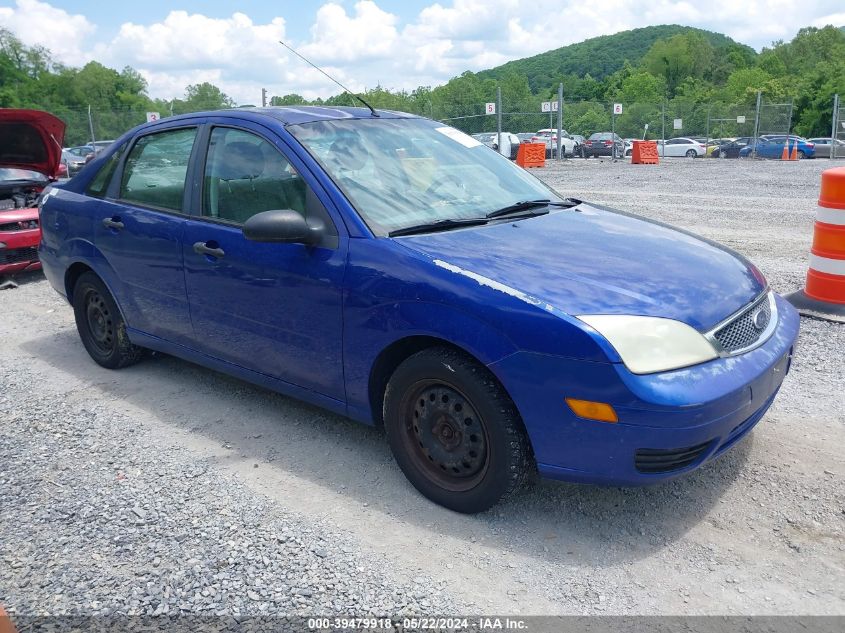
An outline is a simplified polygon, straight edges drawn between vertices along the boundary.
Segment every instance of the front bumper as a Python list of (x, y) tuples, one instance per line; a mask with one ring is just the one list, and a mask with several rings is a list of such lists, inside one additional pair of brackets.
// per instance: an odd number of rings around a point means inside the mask
[[(541, 475), (554, 479), (614, 485), (642, 485), (662, 481), (690, 471), (732, 447), (760, 421), (773, 401), (789, 368), (799, 326), (799, 316), (785, 300), (776, 296), (779, 318), (775, 332), (765, 344), (740, 356), (719, 359), (680, 370), (647, 375), (633, 375), (622, 364), (588, 362), (524, 352), (517, 353), (489, 366), (505, 385), (523, 417)], [(617, 412), (620, 422), (612, 424), (579, 418), (565, 404), (565, 397), (610, 403)]]
[(36, 228), (18, 231), (0, 232), (0, 258), (0, 274), (10, 274), (25, 271), (41, 269), (37, 249), (40, 239), (40, 229)]

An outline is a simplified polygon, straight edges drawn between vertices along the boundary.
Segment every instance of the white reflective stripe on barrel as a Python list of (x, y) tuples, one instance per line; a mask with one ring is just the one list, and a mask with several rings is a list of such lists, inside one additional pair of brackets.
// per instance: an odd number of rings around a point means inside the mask
[(836, 275), (841, 275), (845, 276), (845, 260), (835, 259), (819, 256), (814, 254), (810, 254), (810, 268), (816, 271)]
[(828, 224), (845, 226), (845, 209), (841, 210), (822, 207), (817, 207), (816, 220)]

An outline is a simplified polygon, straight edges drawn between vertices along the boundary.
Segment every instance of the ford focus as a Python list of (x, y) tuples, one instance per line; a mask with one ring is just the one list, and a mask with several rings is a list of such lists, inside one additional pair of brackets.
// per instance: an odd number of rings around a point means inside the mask
[(441, 123), (401, 113), (353, 108), (298, 107), (233, 110), (173, 117), (129, 131), (67, 183), (53, 188), (43, 197), (41, 257), (47, 279), (72, 305), (82, 344), (96, 363), (115, 370), (143, 359), (148, 349), (164, 352), (235, 376), (369, 424), (383, 426), (393, 454), (410, 483), (431, 500), (460, 512), (481, 512), (518, 489), (534, 472), (551, 479), (626, 486), (655, 483), (690, 472), (729, 450), (763, 418), (788, 372), (800, 321), (795, 310), (772, 291), (756, 266), (727, 248), (672, 227), (586, 201), (563, 197), (477, 140)]

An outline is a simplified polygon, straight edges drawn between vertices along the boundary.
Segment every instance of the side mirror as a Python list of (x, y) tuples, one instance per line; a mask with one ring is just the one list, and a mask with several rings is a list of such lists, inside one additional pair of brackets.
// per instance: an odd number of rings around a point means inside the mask
[(293, 210), (287, 209), (285, 210), (270, 210), (259, 213), (249, 218), (243, 226), (242, 231), (246, 239), (258, 242), (283, 243), (300, 243), (308, 245), (313, 245), (319, 242), (325, 229), (321, 221), (315, 220), (308, 221), (299, 213)]

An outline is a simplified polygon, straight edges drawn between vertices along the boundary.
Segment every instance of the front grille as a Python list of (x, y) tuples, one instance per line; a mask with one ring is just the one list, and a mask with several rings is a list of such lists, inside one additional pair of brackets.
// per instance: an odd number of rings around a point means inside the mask
[(755, 344), (768, 326), (772, 316), (768, 295), (765, 295), (762, 299), (753, 305), (730, 322), (715, 332), (714, 337), (724, 351), (730, 353), (747, 348)]
[(705, 453), (712, 442), (710, 441), (690, 447), (674, 449), (637, 449), (635, 456), (635, 467), (639, 472), (649, 474), (669, 472), (687, 467), (697, 461), (701, 455)]
[(27, 220), (23, 221), (0, 224), (0, 232), (5, 232), (18, 231), (38, 228), (38, 220)]
[(0, 249), (0, 265), (34, 261), (38, 261), (38, 255), (36, 247), (26, 247), (28, 248), (14, 249)]

